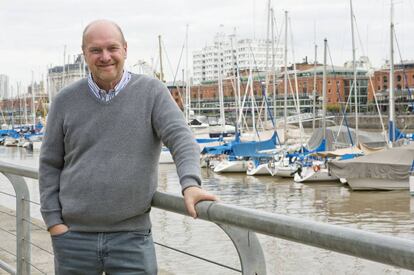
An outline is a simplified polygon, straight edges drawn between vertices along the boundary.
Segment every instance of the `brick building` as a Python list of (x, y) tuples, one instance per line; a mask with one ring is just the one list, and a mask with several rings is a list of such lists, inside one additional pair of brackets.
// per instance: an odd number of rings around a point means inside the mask
[[(409, 88), (414, 90), (414, 61), (410, 61), (408, 62), (394, 65), (394, 80), (395, 90), (401, 90)], [(377, 93), (389, 90), (389, 65), (385, 65), (380, 70), (376, 70), (372, 79), (375, 92)], [(372, 87), (369, 88), (372, 90)]]
[[(414, 99), (413, 92), (414, 94), (414, 61), (407, 61), (400, 64), (394, 64), (394, 91), (396, 106), (397, 111), (406, 111), (412, 103), (411, 103)], [(373, 100), (373, 91), (377, 96), (377, 98), (384, 111), (387, 109), (389, 98), (389, 86), (390, 80), (389, 69), (389, 64), (385, 64), (381, 69), (375, 71), (372, 78), (372, 85), (369, 85), (369, 100)], [(412, 107), (409, 108), (413, 109)]]
[[(354, 102), (354, 95), (350, 93), (353, 81), (353, 73), (352, 69), (343, 67), (331, 67), (327, 67), (327, 104), (333, 109), (339, 109), (339, 102), (344, 104), (349, 100), (349, 105), (353, 110)], [(313, 69), (313, 65), (306, 62), (296, 64), (296, 72), (299, 97), (303, 108), (309, 108), (311, 103), (311, 97), (314, 87), (314, 74), (316, 74), (316, 92), (320, 102), (322, 94), (322, 88), (323, 66), (320, 65)], [(213, 81), (200, 83), (191, 87), (191, 98), (192, 102), (209, 101), (218, 101), (218, 85), (217, 81)], [(359, 102), (361, 111), (367, 108), (368, 98), (368, 81), (367, 70), (361, 69), (357, 69), (357, 77)], [(266, 90), (265, 85), (266, 77), (264, 73), (254, 73), (253, 94), (258, 98), (262, 98)], [(229, 101), (234, 99), (236, 89), (234, 78), (226, 78), (223, 82), (223, 87), (224, 99)], [(284, 90), (284, 77), (283, 72), (278, 72), (276, 80), (276, 97), (278, 106), (283, 106)], [(289, 67), (288, 99), (290, 108), (294, 108), (292, 91), (296, 94), (296, 86), (294, 76), (293, 66)], [(247, 79), (246, 70), (242, 75), (240, 87), (242, 97), (246, 91)], [(270, 77), (267, 95), (269, 99), (273, 97), (272, 92), (272, 77)], [(174, 97), (178, 98), (180, 94), (176, 87), (169, 87)], [(181, 95), (185, 94), (181, 92)], [(184, 91), (184, 89), (179, 90)]]

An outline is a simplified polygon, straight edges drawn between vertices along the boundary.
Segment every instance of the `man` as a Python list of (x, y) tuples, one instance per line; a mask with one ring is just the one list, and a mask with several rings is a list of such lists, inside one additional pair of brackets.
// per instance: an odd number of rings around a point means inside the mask
[(127, 44), (119, 26), (108, 20), (98, 20), (89, 24), (83, 32), (82, 49), (90, 71), (88, 79), (80, 80), (66, 87), (55, 97), (50, 109), (40, 157), (39, 180), (42, 215), (52, 237), (56, 274), (156, 274), (157, 270), (154, 246), (152, 240), (149, 214), (151, 201), (157, 185), (158, 161), (162, 142), (170, 149), (174, 157), (186, 207), (191, 217), (196, 217), (195, 204), (202, 200), (217, 200), (214, 196), (200, 188), (199, 149), (182, 115), (165, 86), (160, 81), (141, 75), (132, 74), (124, 70), (124, 62), (127, 56)]

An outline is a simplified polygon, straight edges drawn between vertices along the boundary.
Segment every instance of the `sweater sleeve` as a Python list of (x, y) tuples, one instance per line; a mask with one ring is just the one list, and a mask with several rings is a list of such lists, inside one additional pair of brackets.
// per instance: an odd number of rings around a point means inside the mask
[(174, 101), (169, 91), (164, 84), (158, 81), (154, 81), (153, 92), (155, 96), (154, 105), (152, 112), (152, 124), (155, 131), (165, 145), (169, 148), (174, 160), (182, 189), (182, 191), (191, 186), (201, 186), (200, 163), (200, 149), (194, 138), (193, 133), (186, 122), (182, 112)]
[(51, 105), (47, 120), (46, 128), (43, 139), (41, 148), (39, 164), (39, 185), (41, 209), (41, 213), (48, 229), (54, 225), (64, 223), (62, 218), (61, 207), (59, 199), (60, 181), (60, 176), (64, 163), (64, 142), (63, 121), (61, 112), (63, 111), (58, 102), (59, 96), (55, 100)]

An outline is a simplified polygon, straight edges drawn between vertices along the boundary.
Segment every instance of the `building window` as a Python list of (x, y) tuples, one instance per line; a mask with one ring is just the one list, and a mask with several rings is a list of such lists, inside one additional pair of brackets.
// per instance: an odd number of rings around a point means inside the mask
[(383, 82), (386, 83), (388, 81), (386, 76), (383, 76)]
[(401, 79), (401, 75), (397, 75), (397, 81), (401, 81), (402, 77)]

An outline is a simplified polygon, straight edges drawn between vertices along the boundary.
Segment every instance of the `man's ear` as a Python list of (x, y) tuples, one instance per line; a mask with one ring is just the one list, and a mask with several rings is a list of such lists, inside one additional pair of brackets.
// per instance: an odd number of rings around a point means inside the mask
[(127, 42), (125, 42), (124, 45), (124, 52), (125, 50), (124, 59), (128, 58), (127, 57)]

